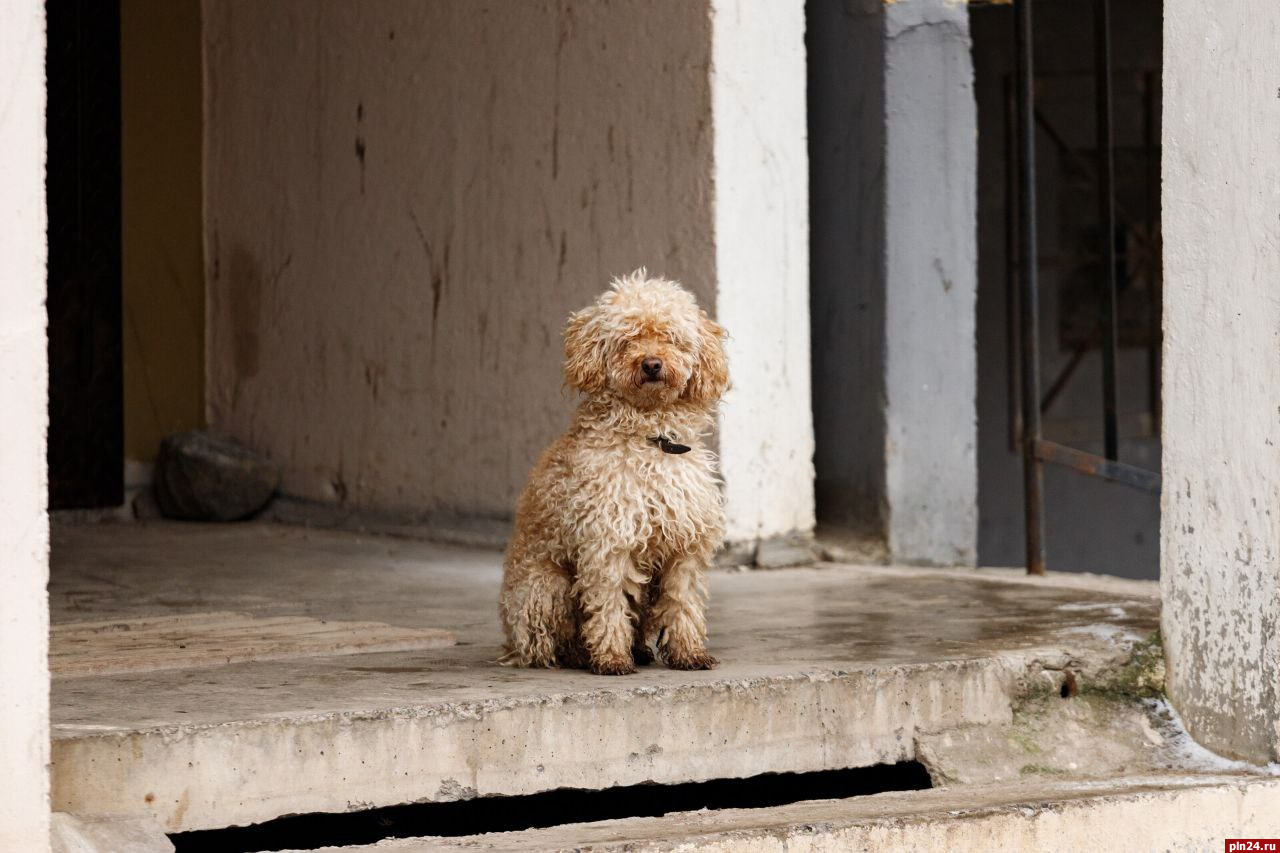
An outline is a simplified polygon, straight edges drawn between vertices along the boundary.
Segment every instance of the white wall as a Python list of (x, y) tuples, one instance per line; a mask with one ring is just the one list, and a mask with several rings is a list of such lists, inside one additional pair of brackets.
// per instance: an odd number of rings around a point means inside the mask
[(1259, 762), (1280, 760), (1280, 223), (1280, 105), (1276, 58), (1280, 40), (1280, 5), (1273, 0), (1240, 0), (1230, 5), (1204, 0), (1165, 0), (1163, 151), (1164, 315), (1162, 554), (1163, 631), (1171, 699), (1195, 738), (1217, 752)]
[(720, 449), (726, 484), (727, 539), (738, 542), (811, 530), (814, 523), (809, 334), (808, 171), (806, 136), (804, 5), (800, 0), (760, 3), (747, 0), (713, 0), (712, 101), (714, 127), (716, 316), (730, 331), (728, 352), (733, 383), (722, 410)]
[(46, 510), (47, 346), (45, 309), (47, 244), (44, 193), (45, 157), (44, 4), (38, 0), (0, 0), (0, 413), (0, 634), (0, 851), (40, 851), (48, 848), (49, 802), (47, 764), (49, 757), (47, 639), (48, 526)]

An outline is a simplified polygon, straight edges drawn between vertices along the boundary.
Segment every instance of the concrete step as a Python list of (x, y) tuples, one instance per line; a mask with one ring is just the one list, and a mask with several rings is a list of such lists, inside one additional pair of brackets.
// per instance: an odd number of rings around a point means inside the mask
[(1011, 573), (839, 567), (712, 575), (711, 649), (724, 663), (713, 672), (682, 673), (651, 665), (632, 677), (610, 679), (575, 671), (530, 671), (500, 667), (496, 601), (501, 557), (492, 551), (268, 525), (210, 526), (164, 524), (55, 528), (51, 596), (55, 623), (226, 611), (267, 617), (297, 616), (452, 630), (460, 641), (454, 648), (338, 655), (54, 679), (52, 800), (55, 810), (82, 815), (154, 816), (168, 832), (242, 825), (288, 815), (572, 788), (597, 789), (648, 782), (671, 783), (866, 766), (917, 758), (921, 734), (1005, 724), (1028, 683), (1056, 684), (1070, 668), (1082, 683), (1125, 658), (1129, 645), (1157, 626), (1155, 586), (1066, 576), (1031, 582)]
[(700, 811), (645, 818), (563, 825), (547, 829), (446, 838), (393, 839), (373, 845), (323, 848), (317, 853), (444, 853), (448, 851), (637, 851), (697, 850), (754, 853), (770, 851), (915, 851), (919, 853), (978, 851), (1196, 851), (1222, 850), (1225, 838), (1274, 838), (1280, 830), (1280, 780), (1251, 774), (1171, 774), (1084, 781), (1080, 780), (970, 786), (884, 794), (840, 800), (808, 801), (771, 809)]

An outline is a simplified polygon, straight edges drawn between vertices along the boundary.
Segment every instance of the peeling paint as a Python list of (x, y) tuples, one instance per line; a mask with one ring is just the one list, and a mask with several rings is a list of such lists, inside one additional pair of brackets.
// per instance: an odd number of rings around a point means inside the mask
[(1170, 698), (1192, 736), (1216, 753), (1256, 763), (1280, 760), (1280, 528), (1269, 514), (1280, 502), (1280, 459), (1273, 446), (1280, 433), (1280, 364), (1275, 343), (1280, 332), (1280, 244), (1275, 227), (1280, 165), (1274, 140), (1280, 139), (1280, 109), (1275, 108), (1274, 35), (1280, 24), (1280, 8), (1271, 0), (1250, 0), (1214, 9), (1216, 17), (1206, 21), (1200, 0), (1166, 0), (1164, 10), (1163, 204), (1164, 256), (1163, 464), (1165, 482), (1183, 485), (1162, 495), (1162, 558), (1163, 623)]

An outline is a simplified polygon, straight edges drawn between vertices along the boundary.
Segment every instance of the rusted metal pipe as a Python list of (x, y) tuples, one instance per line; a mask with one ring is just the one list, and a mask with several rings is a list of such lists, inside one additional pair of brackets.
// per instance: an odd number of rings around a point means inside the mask
[(1028, 574), (1041, 575), (1045, 573), (1043, 534), (1043, 476), (1035, 445), (1040, 441), (1039, 334), (1035, 170), (1035, 128), (1032, 5), (1033, 0), (1014, 0), (1018, 134), (1018, 176), (1021, 319), (1022, 452), (1023, 456), (1025, 505), (1026, 566)]

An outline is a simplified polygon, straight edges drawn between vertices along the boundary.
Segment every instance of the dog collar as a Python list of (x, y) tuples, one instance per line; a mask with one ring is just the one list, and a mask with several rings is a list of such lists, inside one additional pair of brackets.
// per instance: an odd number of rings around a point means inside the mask
[(648, 441), (657, 445), (664, 453), (671, 454), (683, 454), (690, 451), (691, 447), (687, 445), (677, 443), (671, 438), (665, 435), (659, 435), (657, 436), (649, 437)]

